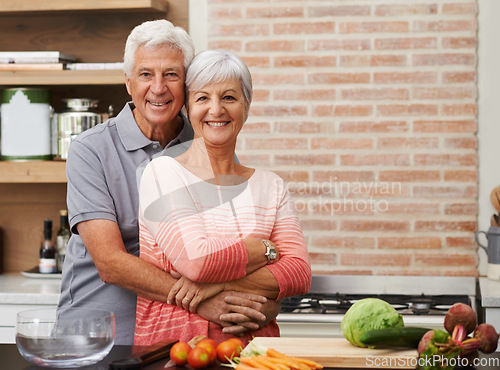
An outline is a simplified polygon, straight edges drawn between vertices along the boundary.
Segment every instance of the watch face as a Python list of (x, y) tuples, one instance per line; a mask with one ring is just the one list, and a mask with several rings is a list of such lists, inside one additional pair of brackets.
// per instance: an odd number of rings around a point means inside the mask
[(277, 253), (275, 249), (270, 249), (269, 254), (269, 259), (271, 260), (275, 260), (277, 256)]

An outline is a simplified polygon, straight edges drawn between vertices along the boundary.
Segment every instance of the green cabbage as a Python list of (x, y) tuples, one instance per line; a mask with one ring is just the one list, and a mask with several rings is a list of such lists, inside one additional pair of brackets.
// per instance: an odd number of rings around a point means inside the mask
[(361, 342), (360, 338), (363, 333), (370, 330), (397, 327), (404, 327), (403, 317), (388, 303), (378, 298), (365, 298), (354, 303), (347, 311), (341, 323), (341, 328), (345, 338), (352, 344), (359, 347), (368, 347)]

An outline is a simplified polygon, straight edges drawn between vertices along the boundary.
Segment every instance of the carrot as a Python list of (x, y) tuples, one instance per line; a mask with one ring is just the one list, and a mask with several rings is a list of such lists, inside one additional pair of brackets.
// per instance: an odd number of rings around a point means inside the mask
[(316, 368), (316, 366), (321, 366), (317, 368), (319, 369), (323, 367), (318, 364), (313, 361), (308, 360), (289, 356), (276, 350), (272, 348), (268, 348), (266, 352), (267, 356), (278, 359), (282, 360), (287, 366), (300, 370), (310, 370), (312, 366), (312, 368)]
[(242, 363), (251, 366), (255, 368), (267, 370), (274, 370), (273, 368), (267, 367), (263, 367), (265, 366), (261, 364), (254, 358), (257, 356), (252, 356), (254, 357), (240, 357), (240, 363)]
[(271, 357), (280, 358), (288, 358), (291, 357), (287, 355), (276, 350), (272, 348), (268, 348), (266, 352), (267, 355)]
[(276, 362), (270, 361), (272, 358), (263, 355), (259, 355), (254, 357), (255, 360), (264, 366), (266, 366), (274, 370), (288, 370), (290, 366), (288, 366), (282, 362)]
[(304, 364), (314, 369), (323, 369), (323, 366), (320, 364), (314, 361), (302, 358), (294, 357), (290, 357), (293, 358), (291, 359)]
[(240, 363), (236, 365), (235, 370), (255, 370), (256, 368), (243, 363)]

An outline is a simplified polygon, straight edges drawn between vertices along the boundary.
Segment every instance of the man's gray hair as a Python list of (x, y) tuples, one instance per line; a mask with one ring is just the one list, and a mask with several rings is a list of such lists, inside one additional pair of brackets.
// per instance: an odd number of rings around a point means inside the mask
[(194, 56), (194, 45), (192, 39), (182, 27), (175, 26), (170, 22), (164, 19), (159, 20), (147, 21), (137, 26), (132, 30), (127, 39), (124, 54), (124, 71), (129, 78), (135, 62), (135, 54), (138, 48), (142, 46), (145, 47), (168, 46), (176, 48), (183, 54), (184, 60), (184, 66), (187, 70)]
[(186, 96), (192, 90), (198, 90), (209, 84), (221, 82), (234, 77), (240, 81), (245, 100), (250, 105), (252, 98), (252, 80), (250, 72), (247, 66), (237, 55), (230, 51), (222, 50), (207, 50), (198, 54), (193, 60), (187, 71), (186, 80)]

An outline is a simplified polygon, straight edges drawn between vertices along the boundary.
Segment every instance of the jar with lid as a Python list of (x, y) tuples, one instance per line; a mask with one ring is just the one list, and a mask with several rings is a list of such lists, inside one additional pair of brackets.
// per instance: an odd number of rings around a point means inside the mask
[(107, 113), (98, 110), (98, 106), (99, 100), (84, 98), (63, 99), (65, 106), (64, 111), (53, 114), (52, 127), (52, 131), (58, 134), (53, 136), (53, 142), (55, 155), (55, 159), (67, 159), (68, 150), (71, 142), (77, 135), (94, 126), (107, 120), (112, 113), (111, 107)]

